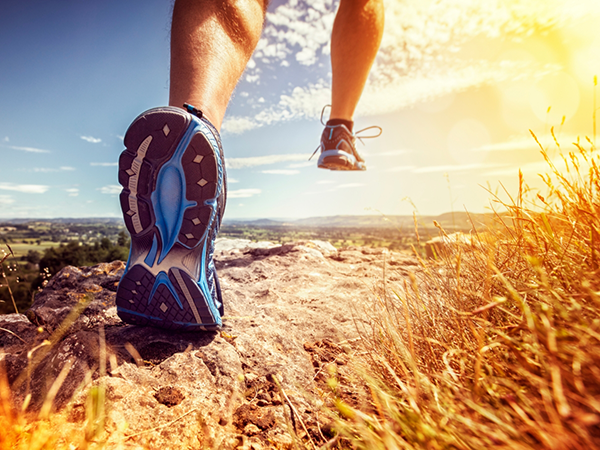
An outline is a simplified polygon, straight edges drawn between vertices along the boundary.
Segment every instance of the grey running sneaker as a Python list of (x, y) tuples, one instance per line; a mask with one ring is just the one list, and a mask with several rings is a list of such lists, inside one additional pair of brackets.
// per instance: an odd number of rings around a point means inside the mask
[[(321, 122), (325, 127), (321, 136), (321, 142), (309, 160), (320, 148), (321, 152), (318, 161), (318, 167), (331, 170), (339, 170), (362, 171), (366, 170), (366, 164), (364, 160), (357, 151), (355, 144), (357, 139), (362, 142), (362, 139), (374, 138), (380, 136), (382, 131), (381, 127), (377, 126), (371, 126), (353, 133), (343, 124), (332, 124), (323, 122), (323, 115), (325, 111), (330, 105), (326, 105), (323, 109), (321, 115)], [(358, 136), (359, 134), (372, 129), (378, 129), (378, 134)]]
[(364, 160), (357, 151), (355, 145), (356, 138), (348, 129), (344, 124), (338, 125), (326, 125), (321, 137), (320, 147), (321, 151), (318, 162), (318, 167), (333, 170), (357, 170), (362, 171), (366, 170), (366, 164)]
[(130, 126), (124, 138), (126, 150), (120, 155), (118, 181), (123, 187), (120, 200), (126, 226), (131, 235), (131, 248), (126, 268), (117, 290), (116, 302), (118, 314), (126, 323), (172, 329), (195, 330), (213, 330), (222, 326), (223, 305), (220, 287), (213, 261), (214, 243), (224, 211), (226, 199), (226, 180), (223, 154), (219, 134), (198, 109), (186, 104), (187, 111), (173, 107), (154, 108), (138, 116)]

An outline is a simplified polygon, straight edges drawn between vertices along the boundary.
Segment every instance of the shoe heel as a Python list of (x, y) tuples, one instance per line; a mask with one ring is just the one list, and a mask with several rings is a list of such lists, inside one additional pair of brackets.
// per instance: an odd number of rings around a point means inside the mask
[(126, 227), (132, 236), (144, 234), (154, 225), (155, 215), (152, 206), (151, 196), (154, 186), (157, 173), (163, 164), (171, 158), (182, 136), (189, 124), (190, 120), (185, 113), (176, 109), (156, 108), (145, 113), (136, 118), (127, 131), (124, 140), (126, 150), (120, 155), (118, 179), (123, 188), (120, 199)]

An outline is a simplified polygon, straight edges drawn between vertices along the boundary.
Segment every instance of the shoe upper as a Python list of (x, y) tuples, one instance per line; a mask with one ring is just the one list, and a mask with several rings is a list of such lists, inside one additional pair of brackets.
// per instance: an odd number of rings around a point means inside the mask
[(354, 156), (357, 161), (364, 162), (364, 160), (357, 151), (355, 145), (356, 138), (348, 129), (345, 125), (340, 124), (338, 125), (326, 125), (321, 136), (321, 153), (330, 150), (340, 150)]
[(325, 125), (321, 138), (320, 148), (321, 152), (318, 163), (318, 167), (331, 170), (340, 170), (361, 171), (366, 170), (366, 165), (364, 160), (357, 151), (355, 145), (356, 137), (348, 129), (344, 124), (337, 125)]

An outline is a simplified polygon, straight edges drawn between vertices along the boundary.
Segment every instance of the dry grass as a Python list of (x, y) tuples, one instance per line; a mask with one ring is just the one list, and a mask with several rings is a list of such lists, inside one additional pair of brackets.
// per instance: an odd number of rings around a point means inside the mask
[(512, 219), (506, 225), (506, 216), (497, 215), (497, 226), (483, 231), (473, 226), (471, 244), (448, 245), (435, 261), (422, 261), (423, 276), (412, 277), (410, 283), (385, 289), (370, 327), (362, 331), (367, 357), (360, 370), (371, 391), (369, 408), (357, 408), (337, 401), (337, 428), (345, 443), (355, 448), (383, 449), (404, 448), (429, 448), (600, 449), (600, 198), (600, 157), (590, 141), (587, 148), (577, 143), (574, 151), (562, 157), (567, 170), (558, 170), (542, 147), (542, 153), (550, 168), (549, 174), (542, 176), (549, 194), (533, 196), (520, 174), (518, 196), (504, 203), (497, 199)]
[(86, 409), (87, 420), (85, 424), (74, 424), (67, 421), (66, 414), (57, 414), (52, 408), (54, 396), (67, 375), (71, 366), (66, 366), (54, 382), (40, 411), (33, 413), (27, 413), (24, 408), (15, 407), (12, 397), (12, 393), (5, 376), (0, 373), (0, 422), (2, 426), (0, 433), (0, 449), (15, 450), (45, 450), (100, 449), (105, 447), (104, 443), (100, 439), (103, 435), (103, 429), (98, 425), (104, 419), (104, 392), (101, 386), (89, 387)]
[[(72, 398), (78, 397), (82, 392), (86, 393), (85, 423), (72, 423), (67, 419), (74, 403), (73, 398), (59, 414), (55, 411), (54, 401), (62, 385), (68, 376), (74, 361), (66, 360), (59, 374), (49, 387), (46, 393), (43, 404), (39, 410), (31, 411), (29, 407), (32, 396), (30, 390), (30, 382), (35, 369), (49, 352), (61, 339), (72, 324), (92, 300), (92, 296), (86, 296), (68, 315), (58, 328), (50, 337), (31, 349), (26, 353), (27, 367), (10, 385), (5, 374), (4, 367), (0, 365), (0, 449), (29, 450), (45, 450), (100, 449), (105, 447), (105, 442), (101, 439), (106, 438), (104, 430), (105, 410), (106, 405), (104, 385), (100, 383), (92, 384), (92, 369), (88, 372), (83, 382), (75, 392)], [(103, 328), (99, 332), (100, 348), (100, 361), (99, 374), (105, 374), (106, 349)], [(26, 386), (24, 396), (15, 396), (15, 391), (19, 391), (23, 384)]]

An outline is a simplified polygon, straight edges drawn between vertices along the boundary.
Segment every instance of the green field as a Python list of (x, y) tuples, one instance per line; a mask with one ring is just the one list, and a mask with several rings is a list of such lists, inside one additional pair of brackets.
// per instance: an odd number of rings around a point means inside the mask
[[(16, 259), (20, 259), (21, 257), (26, 255), (30, 250), (37, 251), (43, 255), (45, 251), (49, 248), (58, 246), (60, 242), (42, 241), (39, 245), (34, 242), (18, 243), (13, 243), (9, 244), (14, 254)], [(0, 245), (0, 249), (8, 251), (5, 244)]]

